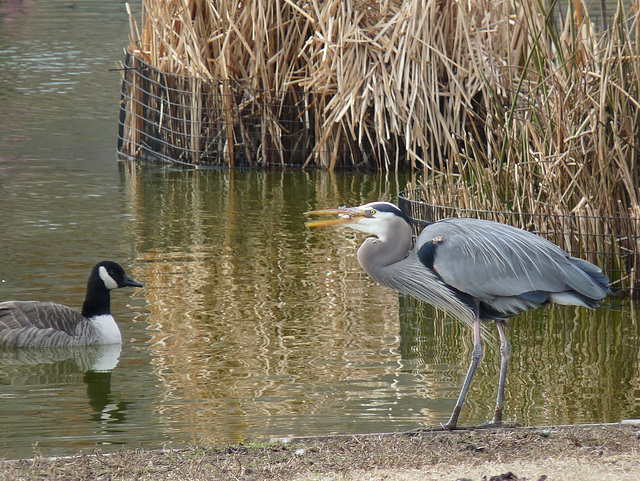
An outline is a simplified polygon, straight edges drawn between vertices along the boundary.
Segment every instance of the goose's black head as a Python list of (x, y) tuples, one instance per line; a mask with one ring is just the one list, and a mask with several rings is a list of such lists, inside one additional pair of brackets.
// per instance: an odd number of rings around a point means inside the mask
[(139, 283), (128, 276), (120, 265), (111, 261), (102, 261), (94, 266), (88, 280), (86, 296), (82, 311), (83, 316), (89, 318), (101, 315), (110, 314), (110, 291), (116, 289), (129, 286), (136, 287), (144, 287)]
[(129, 286), (134, 287), (143, 287), (143, 285), (134, 280), (126, 274), (123, 268), (115, 262), (111, 261), (102, 261), (93, 268), (90, 278), (90, 283), (97, 287), (98, 285), (102, 284), (103, 288), (109, 291), (115, 289)]

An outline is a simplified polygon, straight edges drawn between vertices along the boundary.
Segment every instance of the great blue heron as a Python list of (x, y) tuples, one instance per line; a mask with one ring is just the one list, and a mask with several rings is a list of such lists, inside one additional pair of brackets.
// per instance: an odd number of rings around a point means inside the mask
[(307, 222), (308, 227), (335, 225), (346, 226), (373, 235), (364, 241), (357, 253), (358, 261), (366, 273), (379, 283), (427, 302), (449, 313), (472, 327), (474, 344), (470, 366), (451, 417), (443, 427), (447, 429), (456, 428), (462, 406), (482, 355), (481, 321), (495, 321), (500, 341), (501, 364), (496, 406), (493, 419), (487, 426), (502, 426), (504, 392), (511, 345), (505, 333), (506, 319), (551, 302), (595, 308), (609, 291), (609, 280), (598, 267), (584, 260), (572, 257), (553, 243), (534, 234), (511, 226), (491, 221), (466, 218), (451, 218), (428, 224), (413, 245), (411, 219), (393, 204), (386, 202), (373, 202), (357, 207), (310, 211), (306, 215), (331, 215), (337, 218)]

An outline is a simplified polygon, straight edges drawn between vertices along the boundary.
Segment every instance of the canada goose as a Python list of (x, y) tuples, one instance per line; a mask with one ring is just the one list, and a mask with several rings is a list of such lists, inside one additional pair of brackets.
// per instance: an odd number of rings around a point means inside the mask
[(128, 286), (141, 287), (143, 285), (130, 278), (119, 264), (111, 261), (102, 261), (94, 267), (88, 280), (86, 295), (81, 313), (69, 307), (51, 302), (29, 301), (8, 301), (0, 303), (0, 347), (45, 347), (99, 344), (112, 344), (121, 342), (121, 333), (110, 311), (110, 290)]

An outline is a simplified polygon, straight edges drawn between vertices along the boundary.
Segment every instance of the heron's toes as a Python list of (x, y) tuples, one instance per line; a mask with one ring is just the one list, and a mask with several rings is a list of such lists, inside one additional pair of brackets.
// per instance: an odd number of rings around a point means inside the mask
[(521, 425), (517, 423), (511, 423), (505, 422), (501, 420), (499, 421), (493, 420), (487, 423), (481, 424), (475, 427), (475, 429), (485, 429), (506, 428), (504, 429), (521, 427)]
[(457, 426), (448, 424), (442, 424), (438, 426), (434, 426), (422, 427), (409, 430), (404, 432), (403, 434), (410, 436), (436, 432), (442, 432), (455, 430), (462, 429), (466, 428), (458, 428)]

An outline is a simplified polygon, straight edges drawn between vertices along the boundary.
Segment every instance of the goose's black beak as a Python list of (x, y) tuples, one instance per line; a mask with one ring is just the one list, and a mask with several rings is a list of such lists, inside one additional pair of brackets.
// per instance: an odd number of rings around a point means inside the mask
[(142, 287), (144, 286), (140, 283), (134, 280), (130, 277), (124, 274), (122, 282), (120, 283), (119, 287), (128, 287), (126, 286), (135, 287)]

